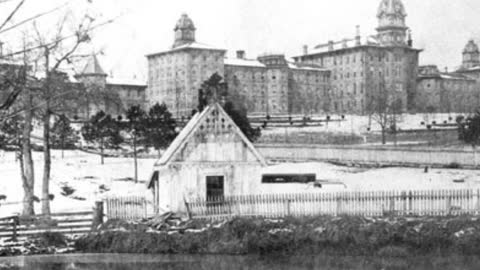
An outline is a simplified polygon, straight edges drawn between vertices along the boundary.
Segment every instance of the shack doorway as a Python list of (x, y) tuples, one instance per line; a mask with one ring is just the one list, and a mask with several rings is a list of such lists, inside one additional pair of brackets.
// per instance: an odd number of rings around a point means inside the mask
[(206, 185), (207, 185), (206, 189), (207, 195), (206, 193), (207, 202), (216, 202), (223, 201), (224, 197), (224, 176), (207, 176), (206, 179)]

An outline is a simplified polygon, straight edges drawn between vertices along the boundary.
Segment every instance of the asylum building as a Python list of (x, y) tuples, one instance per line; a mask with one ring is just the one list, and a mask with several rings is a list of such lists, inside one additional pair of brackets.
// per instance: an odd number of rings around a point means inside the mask
[(82, 87), (86, 94), (74, 104), (72, 104), (72, 110), (66, 113), (71, 117), (83, 120), (89, 119), (93, 115), (102, 110), (102, 111), (115, 117), (120, 116), (124, 116), (127, 110), (132, 106), (137, 106), (145, 107), (145, 96), (146, 84), (135, 80), (121, 80), (109, 77), (102, 67), (95, 55), (92, 55), (89, 59), (82, 72), (74, 76), (72, 87)]
[(246, 108), (250, 115), (276, 115), (299, 114), (313, 114), (322, 112), (325, 107), (324, 102), (330, 86), (330, 71), (313, 64), (290, 63), (283, 54), (268, 54), (260, 56), (256, 59), (247, 59), (244, 51), (237, 51), (237, 58), (226, 58), (226, 50), (197, 42), (195, 37), (196, 29), (193, 22), (187, 15), (183, 14), (174, 28), (175, 36), (174, 43), (171, 49), (166, 51), (147, 55), (148, 63), (148, 87), (146, 96), (149, 103), (165, 102), (176, 118), (189, 117), (198, 104), (198, 92), (203, 82), (215, 73), (220, 74), (228, 85), (229, 95), (242, 103)]
[(463, 61), (459, 68), (453, 72), (444, 71), (442, 73), (436, 65), (425, 66), (421, 66), (419, 70), (417, 92), (415, 101), (416, 111), (423, 112), (456, 113), (471, 113), (479, 108), (480, 100), (480, 53), (477, 44), (471, 39), (465, 47), (462, 54)]
[(359, 25), (354, 38), (349, 38), (338, 41), (330, 41), (316, 46), (309, 50), (308, 46), (304, 46), (302, 55), (294, 57), (296, 64), (315, 64), (331, 71), (331, 90), (329, 94), (329, 108), (331, 112), (345, 113), (367, 114), (381, 91), (386, 91), (391, 102), (400, 102), (403, 111), (412, 109), (414, 102), (416, 89), (419, 57), (421, 50), (413, 48), (413, 42), (406, 21), (407, 14), (401, 0), (382, 0), (377, 13), (378, 25), (376, 35), (361, 37)]

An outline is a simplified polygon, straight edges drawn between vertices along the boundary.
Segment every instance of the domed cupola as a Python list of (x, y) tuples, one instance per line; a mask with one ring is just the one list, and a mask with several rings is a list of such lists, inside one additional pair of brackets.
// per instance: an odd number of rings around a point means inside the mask
[(182, 14), (181, 18), (178, 21), (174, 29), (175, 33), (175, 41), (173, 47), (173, 48), (186, 44), (190, 43), (195, 42), (195, 33), (196, 29), (193, 22), (188, 16), (187, 14)]
[(377, 30), (380, 43), (384, 45), (406, 45), (406, 35), (408, 27), (406, 25), (405, 19), (407, 15), (403, 4), (401, 0), (382, 0), (378, 9), (377, 16), (379, 23)]
[(480, 53), (478, 45), (473, 41), (475, 40), (470, 40), (465, 47), (463, 53), (463, 62), (462, 67), (465, 68), (470, 68), (475, 67), (480, 65)]

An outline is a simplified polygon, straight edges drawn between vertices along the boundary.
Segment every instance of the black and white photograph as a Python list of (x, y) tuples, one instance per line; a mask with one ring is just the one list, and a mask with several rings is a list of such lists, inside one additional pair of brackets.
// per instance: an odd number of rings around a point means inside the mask
[(480, 270), (480, 16), (479, 0), (294, 0), (0, 0), (0, 270), (160, 270)]

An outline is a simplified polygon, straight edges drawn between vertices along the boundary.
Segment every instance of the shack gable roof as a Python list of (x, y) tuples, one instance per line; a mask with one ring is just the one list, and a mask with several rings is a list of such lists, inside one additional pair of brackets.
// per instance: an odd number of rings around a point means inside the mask
[[(174, 161), (177, 154), (181, 152), (184, 147), (194, 136), (196, 132), (216, 133), (216, 128), (207, 128), (205, 127), (216, 125), (208, 118), (214, 113), (218, 113), (221, 118), (225, 120), (225, 127), (229, 127), (229, 132), (238, 136), (251, 153), (262, 166), (266, 166), (267, 164), (265, 160), (255, 148), (253, 145), (229, 116), (218, 103), (206, 107), (201, 113), (196, 113), (168, 148), (161, 158), (156, 162), (155, 166), (165, 166)], [(217, 122), (217, 126), (221, 124)]]

